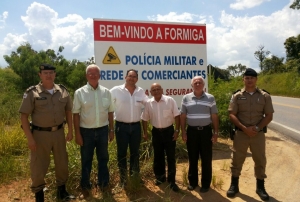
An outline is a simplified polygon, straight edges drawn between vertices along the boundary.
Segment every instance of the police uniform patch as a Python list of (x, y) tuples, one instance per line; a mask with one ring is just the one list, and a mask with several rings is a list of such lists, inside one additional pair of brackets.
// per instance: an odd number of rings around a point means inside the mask
[(239, 97), (236, 99), (241, 100), (247, 100), (247, 98), (245, 97)]
[(27, 98), (27, 93), (24, 93), (23, 98), (23, 99)]

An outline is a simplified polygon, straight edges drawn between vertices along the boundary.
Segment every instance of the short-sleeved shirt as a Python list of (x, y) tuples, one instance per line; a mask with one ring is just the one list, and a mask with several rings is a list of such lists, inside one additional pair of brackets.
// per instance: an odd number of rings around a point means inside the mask
[(246, 89), (244, 88), (239, 91), (236, 92), (232, 97), (229, 106), (228, 111), (236, 115), (240, 122), (247, 127), (248, 126), (252, 126), (258, 124), (264, 116), (265, 114), (274, 113), (274, 111), (270, 95), (262, 90), (256, 88), (256, 90), (252, 95), (244, 90)]
[(187, 120), (187, 124), (191, 126), (206, 126), (212, 123), (211, 114), (217, 114), (218, 112), (214, 96), (208, 93), (204, 92), (203, 93), (200, 98), (197, 98), (194, 93), (195, 92), (193, 92), (183, 96), (183, 97), (181, 105), (181, 113), (186, 114)]
[(150, 120), (151, 125), (157, 128), (165, 128), (173, 124), (174, 122), (174, 118), (179, 115), (180, 115), (180, 111), (178, 109), (176, 102), (173, 98), (168, 96), (162, 95), (162, 96), (158, 103), (153, 97), (146, 102), (144, 110), (141, 116), (141, 119), (145, 121), (149, 121)]
[(114, 105), (115, 108), (114, 117), (116, 121), (128, 123), (137, 122), (141, 120), (141, 115), (144, 104), (148, 99), (143, 89), (137, 86), (132, 95), (131, 94), (125, 87), (125, 84), (113, 87), (110, 91), (111, 92)]
[(97, 128), (105, 126), (109, 124), (108, 117), (108, 113), (113, 111), (113, 105), (110, 91), (106, 88), (100, 85), (95, 89), (88, 83), (86, 85), (76, 90), (74, 96), (73, 108), (72, 113), (80, 113), (80, 127), (87, 128)]
[(31, 114), (32, 124), (41, 127), (51, 127), (59, 125), (64, 122), (65, 114), (66, 111), (72, 111), (72, 101), (70, 96), (67, 90), (61, 85), (54, 84), (53, 90), (53, 94), (49, 93), (42, 85), (40, 82), (39, 84), (28, 89), (24, 94), (22, 103), (19, 110), (20, 113)]

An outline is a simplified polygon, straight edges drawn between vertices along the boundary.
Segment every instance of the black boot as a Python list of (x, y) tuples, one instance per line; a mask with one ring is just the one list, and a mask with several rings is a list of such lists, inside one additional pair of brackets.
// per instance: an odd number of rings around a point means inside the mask
[(239, 177), (233, 177), (232, 175), (231, 180), (231, 184), (229, 190), (227, 192), (227, 197), (234, 197), (236, 193), (240, 192), (239, 191), (238, 183), (239, 181)]
[(260, 180), (261, 179), (257, 179), (257, 185), (256, 192), (263, 201), (267, 201), (269, 200), (269, 196), (265, 189), (264, 184), (264, 179)]
[(60, 185), (62, 186), (58, 186), (57, 191), (57, 199), (65, 201), (69, 201), (70, 200), (75, 199), (75, 196), (69, 194), (66, 190), (65, 185)]
[(44, 194), (43, 190), (38, 191), (40, 192), (35, 193), (35, 196), (36, 202), (44, 202)]

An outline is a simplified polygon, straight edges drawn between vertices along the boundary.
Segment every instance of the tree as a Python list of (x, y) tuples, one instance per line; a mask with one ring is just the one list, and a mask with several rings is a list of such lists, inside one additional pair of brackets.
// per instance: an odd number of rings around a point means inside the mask
[(229, 71), (231, 76), (233, 76), (233, 77), (242, 75), (242, 74), (246, 69), (247, 67), (246, 66), (239, 63), (240, 64), (237, 64), (233, 66), (228, 66), (227, 70)]
[(259, 66), (261, 70), (263, 70), (263, 66), (262, 64), (265, 59), (270, 53), (270, 51), (266, 50), (263, 49), (266, 48), (262, 45), (259, 46), (257, 51), (255, 51), (254, 55), (256, 59), (260, 62)]
[(271, 58), (266, 58), (263, 62), (263, 72), (266, 73), (277, 73), (286, 72), (286, 69), (283, 63), (284, 59), (284, 57), (282, 57), (280, 58), (274, 55), (273, 54)]
[(300, 0), (293, 0), (295, 1), (291, 4), (290, 8), (293, 9), (298, 9), (299, 11), (300, 7)]
[(284, 44), (286, 51), (286, 57), (287, 61), (295, 59), (300, 59), (300, 34), (296, 37), (292, 36), (292, 37), (287, 38)]

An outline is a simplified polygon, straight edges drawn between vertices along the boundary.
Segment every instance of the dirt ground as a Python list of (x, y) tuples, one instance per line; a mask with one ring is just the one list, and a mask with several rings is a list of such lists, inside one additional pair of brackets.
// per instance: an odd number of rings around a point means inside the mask
[[(253, 162), (250, 151), (249, 152), (243, 167), (239, 185), (240, 191), (235, 198), (231, 199), (226, 197), (226, 192), (230, 184), (230, 159), (231, 153), (230, 148), (232, 144), (232, 140), (222, 140), (214, 146), (213, 165), (213, 169), (214, 183), (212, 183), (210, 191), (206, 193), (199, 193), (199, 187), (190, 192), (186, 188), (186, 184), (184, 177), (189, 165), (185, 162), (177, 164), (177, 173), (176, 180), (181, 190), (179, 193), (175, 193), (168, 188), (167, 182), (159, 186), (155, 186), (152, 179), (145, 179), (145, 185), (135, 194), (126, 195), (126, 190), (122, 190), (118, 191), (114, 188), (104, 200), (102, 194), (94, 190), (94, 198), (89, 201), (110, 201), (116, 202), (131, 201), (149, 201), (153, 202), (178, 201), (186, 201), (190, 202), (197, 201), (222, 202), (231, 201), (238, 202), (243, 201), (252, 202), (261, 201), (255, 191), (256, 185), (256, 180), (254, 176)], [(267, 140), (266, 144), (267, 150), (267, 178), (265, 182), (266, 189), (270, 196), (270, 201), (296, 202), (300, 201), (300, 144), (289, 139), (284, 136), (279, 134), (274, 131), (268, 130), (266, 136)], [(30, 184), (30, 180), (16, 181), (8, 185), (0, 185), (0, 201), (6, 202), (13, 201), (34, 201), (33, 196), (30, 192), (29, 188)], [(56, 200), (47, 200), (51, 202)], [(79, 199), (74, 201), (80, 201)]]

